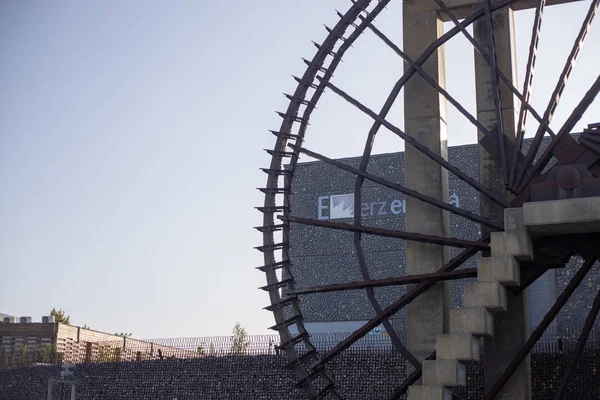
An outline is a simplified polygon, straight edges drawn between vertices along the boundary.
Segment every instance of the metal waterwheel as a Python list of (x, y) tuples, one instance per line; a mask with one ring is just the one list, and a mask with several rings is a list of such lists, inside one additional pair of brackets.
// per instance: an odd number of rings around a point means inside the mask
[[(587, 121), (587, 128), (577, 136), (573, 135), (575, 127), (600, 91), (600, 75), (593, 83), (558, 130), (551, 129), (550, 124), (598, 7), (600, 0), (585, 1), (589, 7), (557, 82), (553, 82), (554, 92), (541, 114), (529, 104), (546, 0), (486, 0), (482, 1), (404, 0), (404, 11), (418, 13), (434, 10), (438, 17), (454, 23), (453, 27), (427, 43), (403, 50), (375, 26), (390, 1), (355, 0), (346, 13), (338, 13), (340, 19), (321, 44), (316, 44), (317, 51), (301, 77), (295, 77), (297, 88), (289, 97), (288, 109), (279, 113), (283, 120), (281, 126), (272, 132), (276, 138), (275, 146), (267, 151), (272, 157), (270, 167), (262, 169), (267, 175), (264, 206), (258, 208), (264, 216), (263, 225), (256, 228), (263, 233), (263, 245), (257, 248), (264, 254), (265, 264), (258, 268), (266, 274), (266, 286), (261, 288), (269, 293), (271, 304), (266, 308), (273, 312), (276, 323), (272, 328), (281, 335), (280, 349), (285, 353), (301, 387), (309, 398), (343, 398), (343, 393), (328, 372), (329, 363), (378, 326), (385, 327), (393, 345), (413, 367), (413, 372), (389, 394), (389, 399), (401, 398), (422, 375), (422, 359), (436, 359), (435, 351), (427, 357), (411, 355), (389, 319), (440, 281), (476, 277), (476, 268), (464, 268), (465, 262), (473, 257), (490, 255), (490, 236), (505, 229), (503, 215), (504, 209), (516, 209), (531, 201), (553, 200), (566, 193), (573, 197), (600, 196), (600, 124)], [(488, 159), (491, 175), (478, 180), (448, 160), (444, 148), (431, 148), (407, 120), (404, 130), (389, 121), (388, 114), (401, 91), (411, 85), (414, 94), (422, 87), (448, 102), (475, 126), (479, 135), (477, 142)], [(599, 234), (537, 237), (533, 242), (535, 258), (521, 262), (519, 284), (510, 289), (518, 294), (549, 269), (562, 267), (576, 254), (585, 260), (546, 315), (486, 394), (486, 399), (494, 399), (551, 323), (598, 258), (600, 246)], [(362, 280), (315, 287), (297, 287), (290, 258), (290, 238), (295, 227), (308, 225), (339, 232), (351, 232)], [(409, 182), (403, 184), (367, 172), (375, 138), (382, 127), (399, 137), (424, 165), (434, 166), (469, 185), (481, 198), (480, 212), (467, 211), (448, 202), (447, 194), (433, 195)], [(374, 110), (335, 84), (334, 75), (345, 55), (362, 34), (368, 32), (378, 38), (404, 61), (405, 70), (391, 90), (381, 109)], [(439, 214), (449, 213), (481, 226), (480, 238), (472, 240), (424, 231), (414, 224), (398, 229), (380, 228), (361, 219), (361, 198), (365, 182), (396, 191), (429, 210), (438, 210)], [(346, 223), (294, 215), (294, 176), (300, 155), (316, 160), (355, 176), (353, 217)], [(372, 119), (371, 129), (365, 135), (364, 150), (358, 166), (338, 161), (310, 149), (310, 119), (323, 94), (340, 97), (352, 105), (354, 110)], [(326, 352), (318, 351), (304, 325), (302, 297), (351, 290), (364, 290), (375, 316)], [(489, 78), (485, 82), (490, 110), (473, 115), (448, 93), (442, 80), (431, 74), (431, 59), (439, 56), (438, 50), (456, 35), (463, 35), (472, 45)], [(435, 272), (375, 280), (370, 275), (363, 237), (377, 236), (455, 249), (454, 255)], [(496, 17), (509, 8), (516, 10), (529, 8), (535, 11), (523, 88), (519, 90), (499, 65)], [(556, 392), (557, 400), (562, 397), (600, 307), (600, 291), (591, 308), (568, 368)], [(374, 293), (374, 288), (410, 284), (415, 285), (389, 304), (381, 305)], [(503, 113), (508, 97), (514, 97), (515, 124), (507, 124)], [(535, 119), (537, 130), (525, 148), (525, 129), (527, 117)], [(548, 1), (548, 5), (570, 1)]]

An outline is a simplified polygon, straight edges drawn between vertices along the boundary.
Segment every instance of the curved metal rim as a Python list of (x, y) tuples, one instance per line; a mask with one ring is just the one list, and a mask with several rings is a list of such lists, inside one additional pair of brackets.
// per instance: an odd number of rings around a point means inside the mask
[[(297, 143), (301, 145), (307, 127), (308, 121), (316, 103), (325, 89), (325, 82), (330, 79), (344, 53), (368, 26), (364, 23), (355, 23), (370, 4), (372, 0), (357, 0), (330, 32), (310, 63), (302, 78), (298, 79), (298, 84), (284, 117), (279, 132), (290, 134), (294, 123), (299, 121), (297, 117), (302, 105), (306, 107), (301, 119)], [(267, 267), (276, 263), (275, 249), (264, 251), (265, 271), (268, 285), (270, 285), (269, 294), (278, 332), (283, 343), (288, 342), (293, 339), (288, 326), (284, 322), (286, 318), (283, 308), (276, 307), (282, 300), (279, 290), (276, 269)], [(277, 139), (274, 148), (267, 181), (267, 189), (279, 189), (279, 173), (273, 172), (282, 169), (283, 157), (290, 136), (279, 135)], [(263, 227), (276, 225), (274, 219), (276, 213), (269, 208), (276, 205), (276, 192), (265, 193)], [(319, 392), (309, 379), (309, 372), (299, 362), (294, 368), (297, 377), (303, 383), (303, 388), (310, 397), (317, 396)], [(316, 88), (314, 83), (327, 57), (332, 55), (335, 46), (341, 41), (343, 42), (337, 54), (334, 54), (331, 64), (325, 71), (321, 81)], [(266, 229), (263, 233), (263, 245), (268, 246), (274, 246), (274, 232)], [(294, 346), (288, 346), (285, 350), (290, 360), (298, 360), (300, 356)], [(296, 322), (299, 333), (307, 333), (303, 323), (302, 313), (297, 308), (296, 313), (299, 317)], [(291, 155), (290, 170), (293, 174), (300, 153), (295, 150)], [(385, 0), (378, 5), (368, 17), (373, 18), (381, 12), (389, 0)], [(290, 223), (283, 220), (283, 243), (287, 243), (287, 237)], [(355, 26), (355, 31), (350, 37), (342, 41), (342, 34), (351, 26)], [(312, 101), (305, 104), (306, 95), (311, 87), (315, 89)], [(282, 262), (289, 262), (286, 245), (281, 252)], [(284, 189), (291, 189), (291, 179), (285, 179)], [(286, 285), (289, 290), (294, 290), (293, 279)], [(287, 198), (284, 202), (284, 207), (287, 206)], [(282, 214), (286, 215), (288, 211), (284, 210)]]
[[(276, 324), (273, 328), (279, 333), (283, 346), (302, 387), (311, 398), (318, 398), (325, 393), (331, 393), (334, 398), (341, 398), (335, 391), (334, 384), (324, 373), (324, 368), (309, 372), (300, 361), (301, 357), (293, 344), (303, 341), (314, 353), (318, 360), (319, 354), (311, 344), (304, 326), (302, 314), (294, 298), (282, 298), (280, 290), (294, 290), (294, 280), (289, 270), (288, 241), (290, 222), (288, 195), (291, 191), (292, 180), (310, 117), (321, 95), (326, 88), (337, 89), (329, 82), (343, 55), (357, 38), (368, 28), (376, 29), (370, 24), (391, 0), (380, 1), (370, 13), (366, 12), (372, 0), (357, 0), (345, 15), (338, 13), (341, 18), (334, 29), (327, 28), (329, 33), (322, 45), (316, 45), (318, 50), (311, 62), (305, 61), (309, 65), (302, 78), (296, 78), (298, 84), (293, 96), (286, 96), (291, 100), (286, 113), (279, 113), (283, 119), (280, 129), (276, 134), (277, 138), (272, 154), (268, 175), (263, 212), (263, 250), (265, 263), (262, 268), (266, 274), (268, 285), (262, 289), (268, 290), (272, 306), (266, 307), (274, 313)], [(465, 32), (465, 28), (481, 16), (490, 17), (490, 5), (479, 17), (474, 17), (475, 13), (461, 24), (455, 22), (456, 26), (428, 48), (419, 59), (416, 67), (412, 66), (403, 76), (404, 84), (416, 72), (418, 68), (436, 49), (458, 33)], [(540, 133), (548, 131), (553, 138), (557, 137), (544, 122), (548, 117), (540, 118), (528, 103), (529, 88), (524, 96), (514, 93), (521, 99), (526, 99), (521, 108), (521, 115), (526, 107), (540, 122)], [(325, 378), (327, 385), (320, 391), (311, 381), (317, 374)], [(293, 323), (287, 323), (283, 303), (294, 307)], [(297, 324), (300, 340), (295, 340), (289, 329), (292, 324)], [(282, 233), (282, 243), (275, 243), (274, 234), (276, 225)], [(504, 7), (518, 0), (504, 0), (495, 5), (494, 9)], [(290, 157), (289, 169), (282, 170), (283, 157)], [(344, 38), (343, 34), (351, 25), (356, 29), (348, 38)], [(281, 267), (286, 275), (282, 281), (278, 280), (276, 272)], [(383, 313), (376, 301), (370, 301), (377, 314)], [(296, 122), (300, 124), (297, 134), (292, 134), (292, 128)], [(282, 213), (282, 222), (275, 224), (276, 213)], [(333, 57), (327, 69), (323, 67), (328, 56)], [(306, 100), (310, 88), (315, 89), (311, 100)], [(276, 251), (281, 251), (281, 262), (276, 261)], [(355, 244), (356, 250), (361, 252), (360, 238)], [(284, 185), (280, 188), (279, 179), (284, 174)], [(283, 194), (283, 202), (277, 203), (276, 197)], [(304, 111), (301, 118), (298, 114), (304, 105)], [(341, 41), (337, 54), (333, 51)], [(295, 146), (290, 146), (290, 141), (296, 141)], [(293, 152), (285, 152), (288, 147), (292, 148)], [(518, 189), (523, 190), (524, 182)], [(518, 176), (516, 181), (524, 177)], [(360, 188), (355, 191), (360, 194)]]

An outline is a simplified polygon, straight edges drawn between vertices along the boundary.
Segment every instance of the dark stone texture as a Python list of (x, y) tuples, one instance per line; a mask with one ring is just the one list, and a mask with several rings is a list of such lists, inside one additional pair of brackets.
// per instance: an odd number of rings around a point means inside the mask
[[(249, 400), (254, 399), (303, 400), (307, 398), (302, 391), (293, 385), (296, 381), (293, 372), (283, 368), (288, 360), (282, 355), (263, 355), (259, 356), (211, 357), (201, 359), (176, 359), (121, 363), (94, 363), (77, 365), (74, 377), (77, 390), (77, 400), (198, 400)], [(329, 370), (337, 383), (341, 394), (347, 399), (384, 398), (390, 395), (393, 387), (399, 385), (404, 377), (404, 362), (398, 352), (388, 351), (377, 352), (349, 351), (332, 361)], [(0, 370), (0, 400), (47, 400), (48, 378), (59, 378), (60, 366), (36, 366), (32, 367)], [(53, 391), (53, 400), (68, 400), (68, 385), (58, 385)]]
[[(303, 400), (307, 398), (302, 391), (293, 385), (296, 381), (293, 372), (284, 368), (287, 361), (284, 355), (268, 355), (207, 357), (199, 359), (172, 359), (134, 362), (77, 364), (73, 380), (77, 383), (77, 400), (257, 400)], [(328, 364), (328, 371), (333, 379), (340, 394), (347, 400), (386, 399), (405, 377), (405, 362), (397, 352), (389, 349), (389, 342), (387, 348), (376, 350), (365, 347), (346, 351)], [(575, 341), (567, 339), (559, 345), (556, 341), (540, 342), (531, 357), (533, 390), (533, 400), (543, 400), (551, 398), (568, 364)], [(44, 365), (0, 370), (0, 400), (47, 400), (48, 378), (59, 378), (60, 365)], [(591, 400), (600, 398), (600, 332), (596, 330), (592, 334), (591, 338), (571, 380), (565, 400)], [(466, 387), (455, 389), (455, 393), (465, 400), (479, 400), (483, 398), (483, 372), (481, 363), (473, 362), (468, 365), (468, 381)], [(62, 385), (53, 390), (53, 400), (69, 400), (67, 385)]]
[[(309, 287), (362, 280), (351, 232), (294, 224), (290, 236), (290, 258), (292, 262), (292, 271), (298, 287)], [(318, 215), (318, 197), (354, 193), (355, 175), (320, 162), (298, 163), (294, 176), (290, 203), (293, 215), (316, 219)], [(303, 314), (307, 322), (350, 321), (367, 320), (374, 315), (373, 309), (368, 301), (364, 290), (301, 296)], [(386, 238), (363, 234), (361, 244), (366, 256), (369, 274), (372, 279), (387, 278), (405, 275), (405, 241), (398, 239)], [(404, 231), (405, 213), (391, 214), (390, 207), (391, 201), (407, 199), (405, 195), (365, 179), (361, 202), (385, 202), (380, 211), (379, 204), (375, 206), (373, 216), (370, 211), (361, 219), (364, 225)], [(558, 316), (559, 325), (568, 326), (583, 323), (587, 314), (581, 310), (588, 310), (600, 285), (600, 267), (595, 267)], [(404, 183), (404, 153), (392, 153), (372, 156), (368, 168), (369, 173), (400, 184)], [(478, 180), (479, 176), (477, 145), (449, 147), (449, 161), (472, 178)], [(449, 194), (458, 194), (461, 208), (478, 214), (480, 193), (453, 175), (449, 173)], [(475, 240), (480, 236), (480, 225), (462, 217), (450, 214), (450, 230), (453, 237)], [(581, 260), (573, 259), (565, 269), (557, 270), (557, 293), (561, 292), (581, 264)], [(384, 307), (398, 299), (405, 291), (404, 287), (377, 289), (377, 298)], [(460, 307), (463, 301), (463, 287), (465, 280), (451, 282), (452, 307)], [(339, 160), (357, 168), (360, 161), (358, 157)], [(476, 257), (472, 257), (459, 268), (476, 268)], [(353, 218), (331, 220), (335, 222), (351, 223)], [(453, 256), (457, 255), (462, 249), (454, 248), (450, 250)], [(529, 147), (531, 140), (525, 140), (524, 145), (525, 152)], [(548, 145), (549, 140), (544, 140), (540, 152)], [(329, 208), (323, 214), (329, 216)]]

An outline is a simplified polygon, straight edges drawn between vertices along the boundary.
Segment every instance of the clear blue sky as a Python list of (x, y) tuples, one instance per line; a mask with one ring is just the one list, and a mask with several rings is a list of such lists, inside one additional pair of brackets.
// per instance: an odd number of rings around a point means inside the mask
[[(131, 332), (138, 338), (228, 334), (238, 319), (252, 334), (265, 333), (273, 318), (263, 309), (269, 298), (258, 290), (265, 278), (253, 268), (262, 263), (262, 255), (252, 248), (261, 244), (261, 236), (252, 228), (261, 223), (261, 215), (252, 208), (262, 204), (262, 196), (255, 188), (264, 186), (265, 177), (257, 168), (267, 166), (270, 158), (261, 149), (271, 147), (275, 138), (266, 131), (278, 128), (280, 120), (273, 110), (285, 110), (287, 103), (281, 92), (292, 92), (296, 86), (290, 74), (300, 75), (305, 68), (299, 57), (311, 58), (315, 50), (310, 40), (322, 41), (326, 33), (323, 23), (333, 26), (337, 19), (334, 9), (346, 10), (351, 2), (314, 0), (294, 1), (132, 1), (58, 2), (6, 0), (0, 3), (0, 294), (0, 312), (39, 318), (53, 307), (66, 309), (75, 324), (109, 332)], [(365, 34), (351, 51), (333, 81), (374, 108), (380, 107), (403, 65), (396, 56), (370, 34)], [(306, 146), (336, 156), (353, 156), (362, 148), (370, 120), (328, 92), (315, 115)], [(551, 61), (565, 59), (589, 2), (547, 9), (538, 65), (534, 102), (542, 111), (562, 65)], [(558, 127), (598, 73), (600, 32), (596, 22), (553, 125)], [(461, 37), (447, 45), (448, 89), (474, 112), (473, 77), (464, 73), (464, 64), (472, 65), (472, 50)], [(377, 25), (401, 44), (401, 3), (394, 1)], [(476, 132), (455, 113), (449, 113), (450, 144), (473, 143)], [(521, 78), (529, 37), (531, 11), (517, 18)], [(388, 132), (379, 139), (377, 151), (402, 150), (402, 142)], [(402, 126), (402, 101), (390, 119)], [(593, 114), (600, 116), (597, 101), (587, 116)], [(564, 28), (556, 29), (560, 16), (567, 22)]]

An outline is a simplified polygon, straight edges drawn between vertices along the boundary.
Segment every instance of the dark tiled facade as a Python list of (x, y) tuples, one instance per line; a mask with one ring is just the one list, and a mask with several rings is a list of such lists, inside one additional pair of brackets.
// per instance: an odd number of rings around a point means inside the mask
[[(292, 271), (298, 287), (307, 287), (362, 280), (354, 246), (352, 233), (305, 225), (294, 225), (290, 237), (290, 256), (292, 263)], [(354, 193), (355, 175), (321, 162), (299, 163), (294, 175), (291, 200), (292, 214), (300, 217), (328, 219), (331, 213), (338, 217), (341, 209), (332, 210), (331, 196)], [(349, 292), (340, 292), (306, 295), (301, 298), (305, 320), (315, 331), (332, 330), (326, 325), (344, 321), (366, 321), (375, 315), (363, 289)], [(362, 205), (363, 225), (404, 230), (405, 195), (369, 181), (365, 181), (363, 187)], [(362, 241), (371, 279), (405, 276), (404, 240), (364, 235)], [(532, 286), (530, 292), (530, 304), (531, 324), (536, 325), (580, 265), (580, 260), (573, 260), (567, 268), (550, 272)], [(582, 324), (592, 303), (600, 284), (600, 271), (596, 266), (559, 315), (558, 328), (562, 325)], [(374, 155), (369, 163), (368, 172), (399, 184), (404, 184), (404, 153)], [(463, 209), (479, 213), (479, 193), (450, 173), (449, 184), (449, 194), (451, 202)], [(474, 179), (478, 179), (478, 165), (477, 148), (474, 144), (449, 148), (449, 161)], [(451, 236), (467, 239), (478, 239), (480, 226), (461, 217), (450, 215)], [(377, 300), (384, 307), (400, 297), (405, 291), (404, 286), (375, 289)], [(454, 307), (462, 305), (462, 281), (452, 281), (452, 301)], [(394, 325), (402, 331), (405, 315), (402, 311), (394, 317)], [(340, 159), (340, 161), (358, 168), (360, 158)], [(476, 267), (476, 258), (471, 258), (463, 267)], [(350, 218), (333, 219), (338, 222), (350, 222)], [(461, 249), (453, 249), (453, 256)]]

